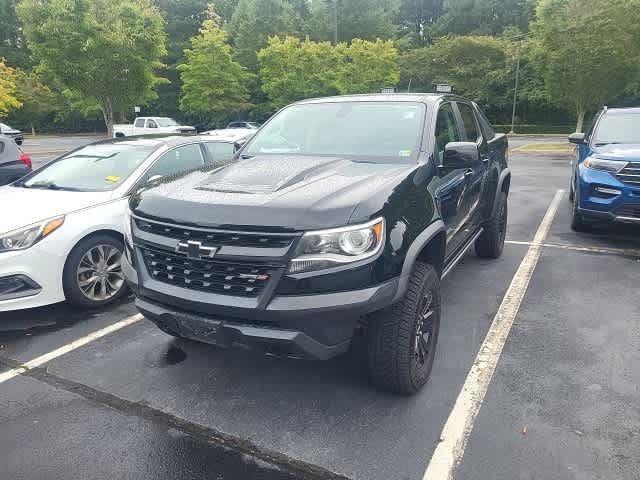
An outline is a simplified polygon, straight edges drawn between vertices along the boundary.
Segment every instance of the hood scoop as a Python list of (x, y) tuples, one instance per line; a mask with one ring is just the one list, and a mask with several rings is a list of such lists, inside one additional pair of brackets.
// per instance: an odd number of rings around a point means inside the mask
[(329, 171), (333, 165), (343, 160), (336, 158), (315, 157), (271, 156), (263, 156), (249, 159), (236, 163), (210, 174), (207, 179), (195, 188), (199, 190), (212, 191), (224, 193), (251, 194), (270, 194), (302, 182), (308, 178), (319, 176), (324, 172)]

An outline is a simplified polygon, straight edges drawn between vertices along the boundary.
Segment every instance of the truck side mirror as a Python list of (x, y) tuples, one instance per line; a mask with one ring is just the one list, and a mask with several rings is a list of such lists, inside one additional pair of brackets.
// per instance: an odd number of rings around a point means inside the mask
[(443, 163), (442, 167), (450, 169), (461, 168), (466, 168), (474, 165), (480, 161), (480, 157), (477, 144), (473, 142), (451, 142), (446, 144), (443, 157)]
[(584, 144), (586, 139), (584, 133), (581, 133), (577, 132), (570, 135), (569, 134), (568, 140), (570, 143), (577, 144)]

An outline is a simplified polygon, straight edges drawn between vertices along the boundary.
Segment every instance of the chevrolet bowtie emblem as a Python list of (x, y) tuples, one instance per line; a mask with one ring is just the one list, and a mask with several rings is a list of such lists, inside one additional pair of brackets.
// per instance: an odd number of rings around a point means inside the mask
[(175, 249), (176, 252), (186, 254), (188, 258), (198, 259), (205, 258), (212, 258), (218, 250), (218, 247), (213, 247), (203, 246), (201, 242), (189, 240), (185, 242), (179, 242)]

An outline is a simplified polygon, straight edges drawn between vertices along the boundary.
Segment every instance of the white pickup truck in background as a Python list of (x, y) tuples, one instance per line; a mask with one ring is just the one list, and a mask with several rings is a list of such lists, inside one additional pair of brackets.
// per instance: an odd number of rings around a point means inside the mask
[(166, 134), (176, 133), (185, 134), (196, 134), (196, 129), (192, 126), (181, 125), (170, 117), (137, 117), (133, 124), (115, 124), (113, 128), (113, 134), (114, 138), (126, 137), (130, 136), (139, 135)]

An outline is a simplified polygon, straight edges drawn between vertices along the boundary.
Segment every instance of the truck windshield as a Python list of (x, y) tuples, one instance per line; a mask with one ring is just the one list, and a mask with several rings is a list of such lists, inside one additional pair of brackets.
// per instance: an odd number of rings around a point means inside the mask
[(168, 117), (159, 117), (155, 119), (157, 123), (160, 127), (164, 127), (177, 126), (179, 125), (179, 123), (173, 119)]
[(26, 180), (15, 185), (27, 188), (80, 191), (109, 191), (114, 189), (130, 176), (157, 147), (158, 143), (139, 140), (130, 142), (120, 142), (113, 144), (104, 144), (90, 145), (70, 153), (44, 167)]
[(606, 113), (598, 124), (595, 136), (595, 145), (618, 144), (640, 144), (640, 113)]
[(410, 102), (379, 102), (356, 101), (348, 102), (298, 104), (285, 108), (264, 126), (253, 138), (242, 156), (294, 154), (309, 156), (333, 156), (348, 157), (356, 161), (387, 163), (406, 163), (415, 161), (419, 148), (425, 109), (425, 104)]

